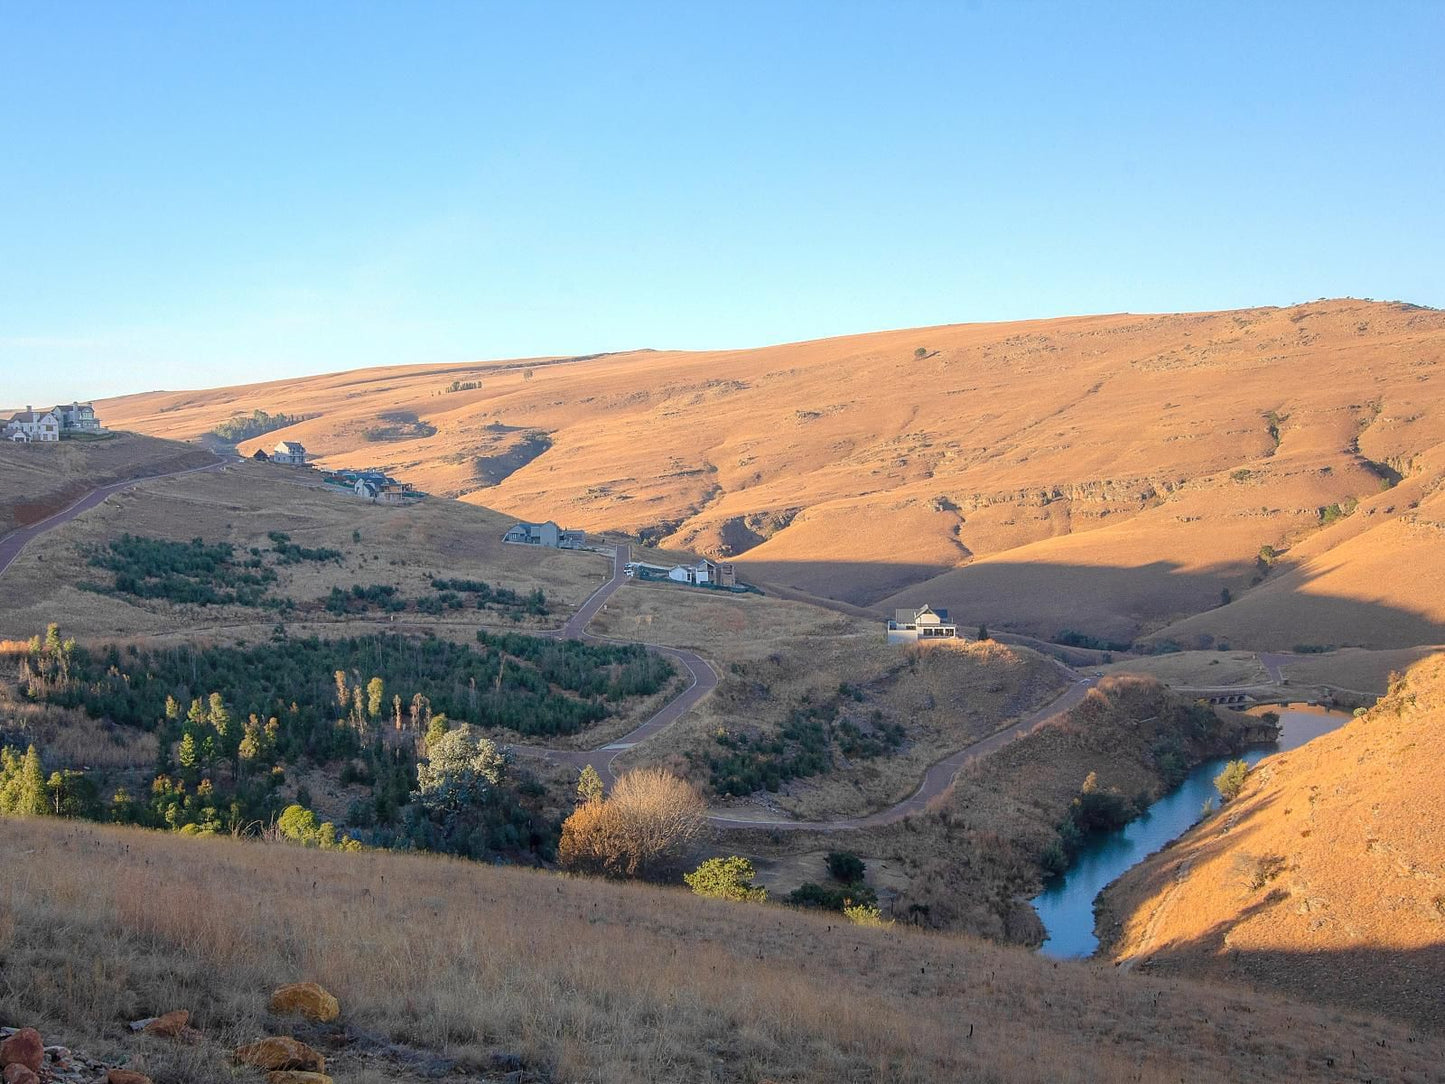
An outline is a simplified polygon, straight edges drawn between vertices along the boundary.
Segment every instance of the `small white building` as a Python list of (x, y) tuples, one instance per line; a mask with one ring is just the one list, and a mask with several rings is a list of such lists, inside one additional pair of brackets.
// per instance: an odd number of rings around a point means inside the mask
[(950, 621), (947, 609), (935, 610), (926, 605), (917, 609), (896, 609), (894, 618), (886, 623), (887, 642), (893, 644), (944, 639), (957, 639), (957, 625)]
[(707, 584), (712, 582), (712, 570), (708, 561), (699, 561), (696, 565), (678, 565), (669, 570), (668, 578), (673, 581), (691, 584)]
[(12, 441), (23, 442), (59, 442), (62, 425), (59, 418), (53, 410), (37, 412), (27, 405), (25, 411), (14, 414), (5, 425), (5, 436)]
[(302, 444), (296, 441), (281, 441), (276, 446), (270, 457), (272, 462), (287, 465), (306, 465), (308, 453)]

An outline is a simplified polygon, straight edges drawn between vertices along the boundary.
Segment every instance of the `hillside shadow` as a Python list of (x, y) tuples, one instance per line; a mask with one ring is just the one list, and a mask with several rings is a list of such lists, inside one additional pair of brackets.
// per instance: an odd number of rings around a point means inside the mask
[[(1445, 643), (1445, 623), (1424, 612), (1373, 600), (1308, 593), (1312, 578), (1300, 568), (1276, 572), (1257, 586), (1249, 586), (1254, 565), (1229, 565), (1186, 571), (1173, 561), (1157, 560), (1130, 567), (982, 561), (919, 579), (924, 565), (880, 562), (736, 562), (741, 577), (780, 597), (799, 599), (880, 621), (890, 616), (895, 605), (945, 607), (962, 629), (985, 625), (990, 630), (1099, 650), (1122, 650), (1139, 640), (1170, 641), (1182, 649), (1292, 650), (1299, 645), (1315, 649), (1339, 647), (1387, 648)], [(869, 585), (899, 583), (910, 585), (881, 595)], [(1188, 629), (1170, 627), (1193, 619)]]

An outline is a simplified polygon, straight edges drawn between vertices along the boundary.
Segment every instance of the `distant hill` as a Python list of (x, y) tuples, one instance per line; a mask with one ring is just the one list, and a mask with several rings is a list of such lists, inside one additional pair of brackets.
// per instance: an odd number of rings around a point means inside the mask
[(1404, 304), (1336, 299), (1292, 307), (1174, 315), (1112, 315), (893, 331), (738, 351), (667, 351), (449, 366), (401, 366), (209, 391), (148, 393), (99, 404), (106, 419), (161, 436), (198, 437), (240, 411), (316, 416), (241, 445), (243, 452), (298, 438), (326, 464), (382, 464), (423, 488), (532, 518), (631, 532), (671, 547), (736, 557), (749, 579), (883, 610), (923, 602), (951, 607), (962, 622), (1051, 638), (1067, 633), (1104, 644), (1168, 638), (1185, 646), (1286, 647), (1321, 644), (1397, 647), (1445, 640), (1445, 591), (1418, 588), (1445, 583), (1445, 313)]
[(1445, 1027), (1445, 835), (1440, 831), (1445, 808), (1445, 655), (1435, 655), (1412, 668), (1372, 710), (1334, 733), (1264, 761), (1252, 772), (1241, 795), (1170, 848), (1126, 873), (1103, 896), (1100, 925), (1102, 952), (1139, 970), (1226, 979), (1273, 987), (1295, 996), (1384, 1013), (1439, 1031)]

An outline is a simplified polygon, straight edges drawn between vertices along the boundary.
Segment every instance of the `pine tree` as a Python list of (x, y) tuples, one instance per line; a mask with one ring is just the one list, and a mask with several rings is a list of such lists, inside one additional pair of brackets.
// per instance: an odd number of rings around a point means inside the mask
[(44, 815), (49, 812), (48, 793), (39, 755), (34, 745), (30, 745), (21, 763), (16, 807), (13, 812), (23, 815)]
[(188, 771), (194, 771), (199, 761), (199, 754), (193, 734), (188, 731), (181, 740), (177, 754), (178, 763)]
[(226, 738), (230, 725), (231, 718), (220, 694), (216, 692), (212, 692), (209, 697), (209, 708), (208, 715), (210, 724), (222, 739)]
[(579, 774), (577, 789), (579, 801), (584, 804), (602, 800), (604, 791), (603, 782), (599, 774), (591, 764), (584, 766)]
[(368, 713), (373, 720), (378, 718), (384, 699), (384, 682), (379, 676), (375, 676), (367, 683)]

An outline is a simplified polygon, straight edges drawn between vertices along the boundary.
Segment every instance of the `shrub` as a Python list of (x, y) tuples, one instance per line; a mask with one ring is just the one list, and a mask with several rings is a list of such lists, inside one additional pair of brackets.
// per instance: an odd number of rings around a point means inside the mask
[(565, 869), (596, 874), (654, 879), (668, 875), (677, 861), (702, 839), (706, 831), (706, 806), (700, 794), (689, 783), (660, 769), (640, 768), (621, 776), (608, 799), (583, 804), (564, 822), (557, 860)]
[(1237, 797), (1242, 789), (1249, 772), (1249, 765), (1244, 760), (1234, 760), (1229, 762), (1214, 780), (1214, 784), (1225, 801), (1230, 801)]
[(877, 906), (869, 904), (856, 904), (842, 908), (844, 915), (852, 922), (857, 925), (875, 927), (885, 927), (894, 925), (893, 920), (885, 920)]
[(847, 907), (855, 905), (876, 905), (876, 895), (869, 885), (860, 882), (849, 885), (822, 885), (812, 882), (806, 882), (787, 896), (787, 902), (793, 906), (831, 910), (841, 912)]
[(712, 858), (702, 863), (694, 872), (684, 875), (684, 880), (694, 893), (701, 896), (744, 902), (763, 902), (766, 898), (766, 890), (753, 884), (755, 871), (748, 859), (738, 856), (731, 856), (724, 858)]
[(866, 867), (864, 862), (856, 855), (851, 852), (830, 852), (826, 858), (826, 863), (829, 873), (835, 880), (847, 884), (852, 884), (863, 879)]

